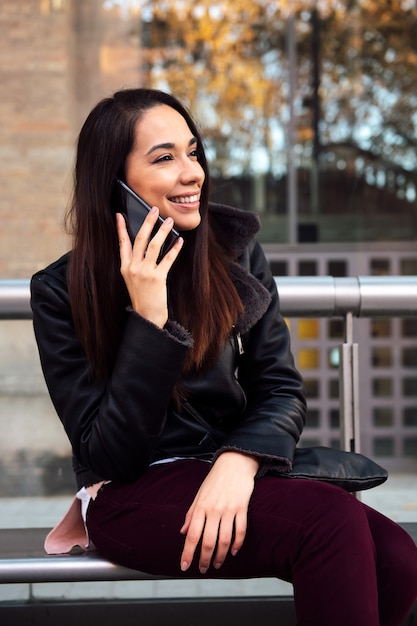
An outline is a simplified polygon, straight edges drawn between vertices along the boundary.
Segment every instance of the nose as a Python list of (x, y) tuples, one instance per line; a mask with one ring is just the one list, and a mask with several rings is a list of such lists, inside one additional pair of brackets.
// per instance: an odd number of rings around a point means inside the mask
[(181, 182), (184, 184), (197, 183), (201, 186), (203, 183), (205, 178), (205, 174), (203, 169), (201, 165), (198, 161), (186, 158), (183, 166), (181, 172)]

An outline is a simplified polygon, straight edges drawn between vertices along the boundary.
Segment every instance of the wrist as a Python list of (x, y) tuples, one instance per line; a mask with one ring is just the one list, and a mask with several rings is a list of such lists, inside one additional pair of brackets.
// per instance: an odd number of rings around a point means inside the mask
[(216, 463), (232, 463), (237, 466), (239, 466), (242, 470), (246, 469), (251, 472), (255, 476), (259, 469), (261, 463), (261, 459), (253, 455), (248, 454), (244, 452), (232, 450), (225, 450), (216, 458)]

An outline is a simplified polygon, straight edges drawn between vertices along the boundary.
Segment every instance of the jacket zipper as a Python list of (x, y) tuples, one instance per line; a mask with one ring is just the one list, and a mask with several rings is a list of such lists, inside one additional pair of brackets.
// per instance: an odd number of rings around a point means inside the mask
[(233, 326), (234, 335), (235, 339), (235, 342), (239, 356), (240, 356), (244, 354), (244, 350), (243, 343), (240, 332), (235, 330), (235, 326)]

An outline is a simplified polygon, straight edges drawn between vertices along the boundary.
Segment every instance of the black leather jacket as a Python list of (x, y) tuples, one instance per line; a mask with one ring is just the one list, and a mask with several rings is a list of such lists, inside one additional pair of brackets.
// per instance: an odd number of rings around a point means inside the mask
[[(274, 281), (261, 247), (253, 238), (259, 226), (257, 218), (252, 214), (221, 205), (210, 205), (210, 218), (219, 222), (239, 262), (234, 264), (231, 275), (246, 308), (216, 364), (202, 376), (180, 377), (184, 360), (192, 341), (189, 332), (173, 321), (168, 321), (164, 329), (160, 329), (132, 311), (128, 312), (126, 324), (111, 378), (107, 381), (92, 381), (86, 360), (73, 326), (66, 280), (68, 254), (33, 276), (31, 283), (31, 300), (35, 333), (44, 374), (51, 398), (72, 445), (78, 486), (85, 486), (103, 479), (130, 481), (139, 477), (153, 461), (174, 456), (214, 458), (224, 450), (238, 450), (262, 458), (261, 472), (272, 465), (281, 467), (283, 471), (290, 469), (295, 448), (305, 422), (305, 404), (302, 380), (293, 363), (287, 326), (279, 313), (279, 301)], [(187, 401), (180, 412), (176, 409), (171, 398), (173, 387), (180, 379), (187, 392)]]

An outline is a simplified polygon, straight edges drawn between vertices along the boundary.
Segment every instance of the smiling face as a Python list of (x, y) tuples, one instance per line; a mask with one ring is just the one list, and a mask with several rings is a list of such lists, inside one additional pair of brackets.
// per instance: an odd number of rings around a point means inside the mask
[(135, 130), (135, 145), (126, 160), (126, 183), (152, 206), (157, 206), (163, 218), (172, 217), (178, 230), (192, 230), (200, 224), (200, 195), (205, 176), (203, 169), (197, 159), (198, 141), (193, 135), (182, 115), (168, 105), (162, 104), (147, 110), (137, 122)]

